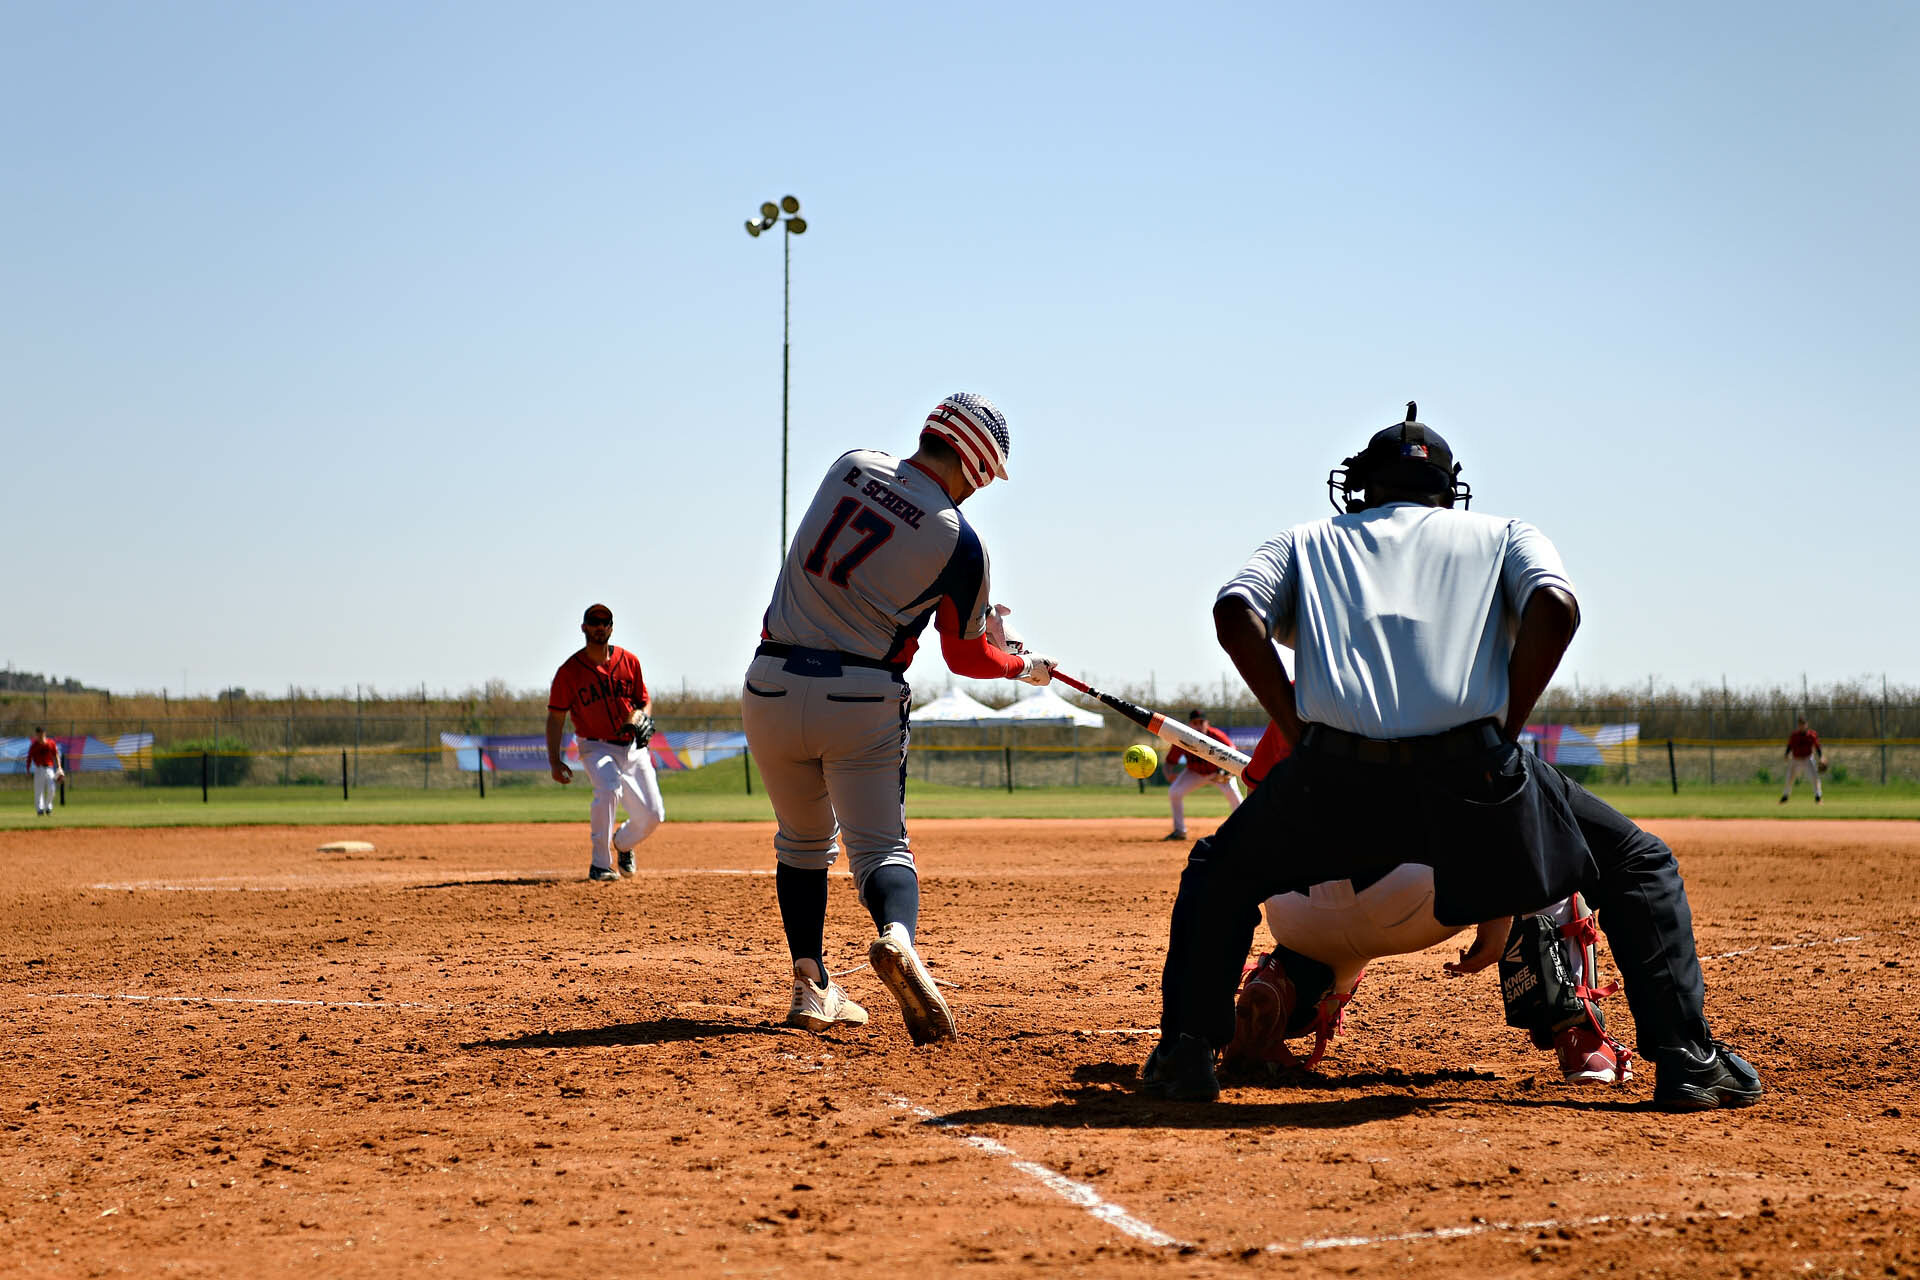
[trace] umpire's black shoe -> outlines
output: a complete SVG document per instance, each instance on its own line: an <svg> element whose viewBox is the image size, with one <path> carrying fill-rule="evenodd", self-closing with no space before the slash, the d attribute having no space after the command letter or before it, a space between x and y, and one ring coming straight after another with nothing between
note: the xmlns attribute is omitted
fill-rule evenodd
<svg viewBox="0 0 1920 1280"><path fill-rule="evenodd" d="M1214 1070L1215 1054L1211 1046L1200 1038L1188 1033L1169 1039L1164 1036L1151 1053L1140 1074L1144 1091L1155 1096L1184 1101L1214 1101L1221 1091Z"/></svg>
<svg viewBox="0 0 1920 1280"><path fill-rule="evenodd" d="M1695 1111L1749 1106L1758 1101L1764 1091L1755 1069L1726 1045L1712 1040L1712 1056L1704 1061L1689 1055L1661 1058L1656 1061L1654 1101L1656 1108L1668 1111Z"/></svg>

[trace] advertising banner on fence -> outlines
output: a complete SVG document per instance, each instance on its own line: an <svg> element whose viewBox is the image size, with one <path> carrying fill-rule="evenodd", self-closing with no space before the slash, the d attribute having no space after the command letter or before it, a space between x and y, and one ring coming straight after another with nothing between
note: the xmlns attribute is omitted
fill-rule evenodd
<svg viewBox="0 0 1920 1280"><path fill-rule="evenodd" d="M483 762L491 772L530 771L544 773L548 770L545 735L471 735L442 732L439 736L443 747L453 751L457 769L466 772L477 771ZM648 746L656 770L676 771L688 768L671 743L671 738L689 736L656 733ZM563 759L571 766L579 765L579 750L573 734L563 736Z"/></svg>
<svg viewBox="0 0 1920 1280"><path fill-rule="evenodd" d="M151 765L154 735L150 733L129 733L105 740L88 735L50 735L51 740L59 745L64 766L69 773L90 772L114 772ZM31 737L0 737L0 774L23 774L27 772L26 756Z"/></svg>
<svg viewBox="0 0 1920 1280"><path fill-rule="evenodd" d="M1520 745L1534 752L1546 762L1559 765L1637 764L1640 726L1637 722L1615 724L1530 724L1520 737ZM1227 729L1236 749L1251 754L1263 733L1265 726L1233 726Z"/></svg>
<svg viewBox="0 0 1920 1280"><path fill-rule="evenodd" d="M1638 764L1639 723L1631 723L1597 725L1529 724L1521 736L1521 745L1536 752L1546 762L1558 765Z"/></svg>

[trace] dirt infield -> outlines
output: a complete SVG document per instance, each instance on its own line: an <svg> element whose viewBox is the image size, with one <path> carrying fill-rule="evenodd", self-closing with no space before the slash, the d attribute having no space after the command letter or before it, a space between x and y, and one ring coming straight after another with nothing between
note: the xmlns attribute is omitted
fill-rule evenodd
<svg viewBox="0 0 1920 1280"><path fill-rule="evenodd" d="M1182 851L1158 842L1164 822L924 822L914 828L926 888L921 944L962 1022L958 1043L916 1051L871 971L850 972L843 985L875 1014L870 1027L819 1037L781 1028L789 989L764 825L672 825L642 849L641 875L622 884L585 883L584 825L23 832L1 835L0 1272L53 1275L214 1274L790 1275L1064 1272L1073 1275L1723 1275L1920 1276L1920 995L1915 994L1920 827L1910 823L1664 823L1689 883L1716 1031L1749 1053L1771 1092L1755 1109L1682 1118L1649 1111L1650 1072L1623 1088L1572 1088L1501 1019L1493 979L1444 980L1445 949L1376 964L1317 1081L1231 1088L1217 1107L1151 1102L1132 1091L1157 1013L1157 972ZM829 928L829 964L859 965L872 927L837 876ZM372 853L317 853L340 838L373 841Z"/></svg>

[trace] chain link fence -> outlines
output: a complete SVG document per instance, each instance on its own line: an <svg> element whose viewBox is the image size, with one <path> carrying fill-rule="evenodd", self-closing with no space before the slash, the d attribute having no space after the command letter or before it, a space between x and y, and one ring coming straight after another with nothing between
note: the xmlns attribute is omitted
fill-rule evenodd
<svg viewBox="0 0 1920 1280"><path fill-rule="evenodd" d="M0 708L0 737L25 738L36 725L62 740L93 739L108 746L151 738L118 754L119 768L70 773L69 784L90 788L282 786L471 789L480 785L470 749L465 759L442 742L442 734L543 734L544 714L474 714L470 708L425 703L417 713L285 710L228 715L144 716L17 714L18 708ZM1602 765L1570 766L1567 772L1588 783L1676 782L1683 787L1781 783L1785 742L1800 708L1611 702L1603 705L1547 701L1536 711L1536 721L1580 727L1637 723L1639 737ZM1130 743L1150 741L1143 730L1109 711L1101 729L1029 725L980 727L924 726L914 728L907 766L911 777L930 783L989 788L1136 785L1119 770L1119 754ZM1814 707L1806 712L1825 746L1832 782L1878 784L1920 782L1920 704L1884 702ZM656 717L663 734L727 734L741 729L738 715L664 715ZM1266 717L1254 707L1209 707L1210 718L1249 751ZM737 755L722 755L704 768L738 776L741 788L758 787L756 773ZM486 787L538 784L544 772L490 772ZM27 788L25 772L0 774L0 788Z"/></svg>

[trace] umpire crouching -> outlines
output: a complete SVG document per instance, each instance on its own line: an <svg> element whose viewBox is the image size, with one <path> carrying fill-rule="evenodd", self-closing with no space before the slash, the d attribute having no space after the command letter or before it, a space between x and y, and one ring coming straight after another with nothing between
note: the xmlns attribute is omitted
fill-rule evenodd
<svg viewBox="0 0 1920 1280"><path fill-rule="evenodd" d="M1294 749L1211 838L1196 843L1180 882L1162 985L1162 1037L1142 1071L1148 1091L1190 1101L1218 1097L1213 1058L1233 1037L1235 987L1266 897L1413 861L1434 867L1438 919L1459 925L1535 911L1582 890L1595 908L1624 980L1642 1057L1655 1064L1655 1104L1676 1111L1750 1105L1763 1093L1754 1068L1710 1035L1688 901L1669 847L1515 744L1579 624L1578 606L1556 550L1531 524L1466 511L1471 495L1444 439L1420 423L1410 402L1406 421L1383 430L1328 478L1339 516L1293 527L1263 545L1219 594L1214 611L1218 640ZM1297 684L1290 684L1274 642L1294 648Z"/></svg>

